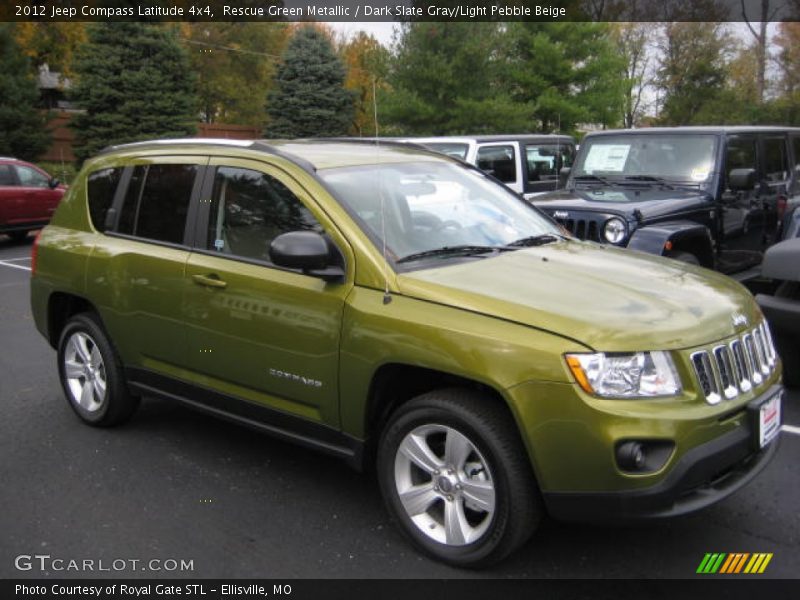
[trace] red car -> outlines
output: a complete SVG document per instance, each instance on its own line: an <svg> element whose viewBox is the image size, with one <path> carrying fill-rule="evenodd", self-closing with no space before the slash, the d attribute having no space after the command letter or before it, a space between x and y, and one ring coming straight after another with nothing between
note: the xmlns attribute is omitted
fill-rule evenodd
<svg viewBox="0 0 800 600"><path fill-rule="evenodd" d="M58 203L66 191L66 187L39 167L17 159L0 157L0 232L18 241L25 239L29 231L41 228L48 223Z"/></svg>

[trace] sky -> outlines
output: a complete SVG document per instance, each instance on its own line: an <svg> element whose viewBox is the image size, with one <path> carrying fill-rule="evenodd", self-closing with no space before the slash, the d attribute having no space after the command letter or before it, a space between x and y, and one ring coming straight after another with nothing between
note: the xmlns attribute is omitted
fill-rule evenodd
<svg viewBox="0 0 800 600"><path fill-rule="evenodd" d="M349 37L361 30L373 35L381 44L387 46L391 45L393 28L398 25L396 22L328 22L327 25L331 26L334 30Z"/></svg>

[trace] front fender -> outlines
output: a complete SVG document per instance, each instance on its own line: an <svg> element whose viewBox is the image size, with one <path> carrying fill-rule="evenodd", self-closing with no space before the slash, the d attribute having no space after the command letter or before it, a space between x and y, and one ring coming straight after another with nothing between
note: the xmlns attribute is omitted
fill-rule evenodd
<svg viewBox="0 0 800 600"><path fill-rule="evenodd" d="M784 217L783 232L781 239L784 240L800 237L800 208L795 208L789 214Z"/></svg>
<svg viewBox="0 0 800 600"><path fill-rule="evenodd" d="M713 245L711 235L706 226L690 221L673 221L650 225L646 225L636 230L631 237L627 246L630 249L663 256L667 250L667 242L672 242L675 246L679 243L685 243L691 240L692 244L700 245L710 259L713 255Z"/></svg>

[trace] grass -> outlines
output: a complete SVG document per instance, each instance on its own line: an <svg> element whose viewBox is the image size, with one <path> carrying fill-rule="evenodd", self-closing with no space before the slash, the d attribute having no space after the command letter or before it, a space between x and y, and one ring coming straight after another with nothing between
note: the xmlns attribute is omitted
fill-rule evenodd
<svg viewBox="0 0 800 600"><path fill-rule="evenodd" d="M43 161L35 163L40 167L46 171L52 176L58 179L64 184L71 185L77 174L78 169L74 163L66 162L62 163L58 162Z"/></svg>

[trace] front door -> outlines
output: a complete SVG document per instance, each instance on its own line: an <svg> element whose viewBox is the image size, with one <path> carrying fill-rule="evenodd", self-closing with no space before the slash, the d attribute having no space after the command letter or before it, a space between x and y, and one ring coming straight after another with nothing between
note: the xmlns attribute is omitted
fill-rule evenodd
<svg viewBox="0 0 800 600"><path fill-rule="evenodd" d="M338 354L342 314L349 285L329 282L273 265L268 254L271 241L282 233L304 229L330 233L332 226L302 187L282 171L259 161L232 159L213 159L203 188L197 247L186 265L184 308L188 347L187 363L195 383L211 389L242 407L239 399L330 426L338 427Z"/></svg>
<svg viewBox="0 0 800 600"><path fill-rule="evenodd" d="M519 194L523 194L522 166L518 142L504 142L500 143L482 143L478 145L474 165L491 175L511 189Z"/></svg>
<svg viewBox="0 0 800 600"><path fill-rule="evenodd" d="M718 262L720 270L725 273L735 273L759 265L763 256L763 240L765 232L764 188L759 163L759 141L757 135L731 135L727 140L725 166L725 178L735 169L755 169L757 185L751 190L730 191L726 193L720 207L722 212L720 225Z"/></svg>

